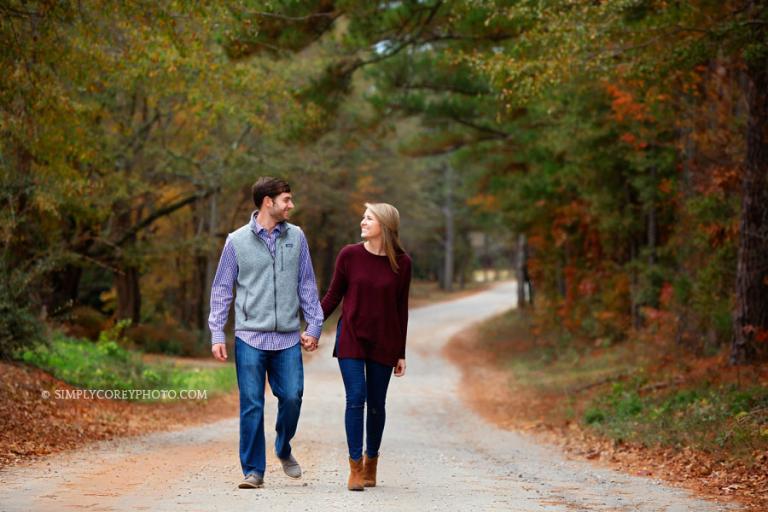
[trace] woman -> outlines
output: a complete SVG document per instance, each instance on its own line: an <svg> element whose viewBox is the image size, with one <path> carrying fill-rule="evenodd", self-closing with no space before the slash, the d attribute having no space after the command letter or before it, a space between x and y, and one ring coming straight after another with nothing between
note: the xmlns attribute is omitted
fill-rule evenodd
<svg viewBox="0 0 768 512"><path fill-rule="evenodd" d="M408 298L411 275L411 259L402 248L399 238L399 211L387 203L365 203L366 209L361 222L361 236L365 242L346 246L338 253L332 284L321 302L325 318L329 317L343 299L342 313L338 324L334 356L337 357L346 392L345 428L349 452L350 474L348 484L348 490L360 491L376 485L376 472L385 419L385 403L388 384L394 368L394 375L401 378L406 370L405 347L408 313ZM363 411L367 402L365 458L363 458Z"/></svg>

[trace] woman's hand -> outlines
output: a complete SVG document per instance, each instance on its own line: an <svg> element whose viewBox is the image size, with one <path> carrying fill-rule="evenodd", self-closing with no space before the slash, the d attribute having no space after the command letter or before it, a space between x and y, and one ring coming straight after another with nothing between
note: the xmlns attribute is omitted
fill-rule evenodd
<svg viewBox="0 0 768 512"><path fill-rule="evenodd" d="M401 377L405 375L406 369L406 360L404 359L399 359L396 366L394 371L394 375L397 377Z"/></svg>

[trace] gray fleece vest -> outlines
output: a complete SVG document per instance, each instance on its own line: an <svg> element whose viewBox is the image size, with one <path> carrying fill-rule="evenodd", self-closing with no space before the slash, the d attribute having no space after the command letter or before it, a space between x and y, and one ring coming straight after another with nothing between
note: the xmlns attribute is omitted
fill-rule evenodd
<svg viewBox="0 0 768 512"><path fill-rule="evenodd" d="M273 258L266 243L247 224L230 234L230 239L234 246L238 265L235 300L235 331L293 332L300 328L298 287L299 263L301 232L299 227L285 222L281 233L276 240L275 256Z"/></svg>

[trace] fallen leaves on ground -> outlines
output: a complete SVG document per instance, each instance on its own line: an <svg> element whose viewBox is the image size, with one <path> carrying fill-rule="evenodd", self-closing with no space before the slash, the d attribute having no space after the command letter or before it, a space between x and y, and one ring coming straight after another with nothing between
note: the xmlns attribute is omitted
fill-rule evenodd
<svg viewBox="0 0 768 512"><path fill-rule="evenodd" d="M633 475L658 478L718 501L737 501L749 510L762 511L768 510L768 453L755 453L755 464L750 469L743 463L712 454L686 448L679 450L661 447L648 447L627 443L619 443L601 436L581 425L565 418L562 412L568 408L562 395L547 394L515 382L510 372L500 367L498 354L486 348L473 328L456 335L445 348L445 355L462 369L462 382L461 391L463 399L485 418L508 430L522 430L533 434L545 442L559 446L570 456L604 464ZM513 351L525 351L527 341L521 341L504 348Z"/></svg>
<svg viewBox="0 0 768 512"><path fill-rule="evenodd" d="M203 400L180 400L144 403L102 399L56 399L56 391L76 389L41 370L21 364L0 362L0 468L29 459L79 447L91 442L158 431L173 430L238 414L237 393L225 394Z"/></svg>

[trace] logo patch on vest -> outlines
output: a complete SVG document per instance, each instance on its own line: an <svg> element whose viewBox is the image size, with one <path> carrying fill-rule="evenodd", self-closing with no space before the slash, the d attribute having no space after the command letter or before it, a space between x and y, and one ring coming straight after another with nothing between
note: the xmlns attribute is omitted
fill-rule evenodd
<svg viewBox="0 0 768 512"><path fill-rule="evenodd" d="M284 246L284 247L289 248L293 247L293 244L291 243L286 243Z"/></svg>

